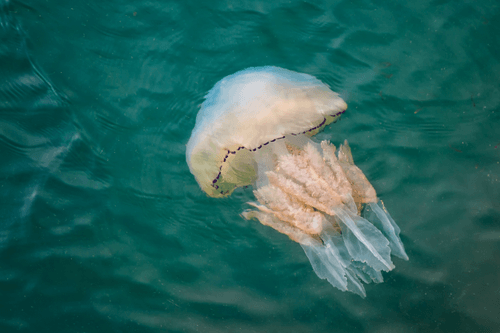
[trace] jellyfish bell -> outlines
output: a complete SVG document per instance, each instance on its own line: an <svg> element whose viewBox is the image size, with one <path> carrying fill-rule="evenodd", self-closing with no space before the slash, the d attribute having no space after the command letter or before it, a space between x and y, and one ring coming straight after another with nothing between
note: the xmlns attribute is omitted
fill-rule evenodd
<svg viewBox="0 0 500 333"><path fill-rule="evenodd" d="M354 292L365 297L364 283L384 281L381 272L394 269L390 254L408 260L399 236L400 230L376 195L375 190L361 170L355 165L347 140L338 148L326 141L315 143L309 138L337 119L348 109L346 103L323 83L312 76L274 67L258 67L244 70L224 78L207 94L196 119L196 124L187 145L187 162L191 172L204 192L213 197L229 196L237 187L253 184L257 202L248 203L256 209L243 212L245 219L254 219L287 235L302 246L317 275L341 290Z"/></svg>
<svg viewBox="0 0 500 333"><path fill-rule="evenodd" d="M320 81L310 75L298 73L275 67L260 67L247 69L221 79L207 95L196 120L196 124L187 146L187 161L191 171L204 191L210 196L219 197L230 194L236 187L250 185L255 181L256 169L256 152L267 147L278 149L283 146L278 143L289 137L301 134L312 136L332 122L338 119L347 107L345 102Z"/></svg>

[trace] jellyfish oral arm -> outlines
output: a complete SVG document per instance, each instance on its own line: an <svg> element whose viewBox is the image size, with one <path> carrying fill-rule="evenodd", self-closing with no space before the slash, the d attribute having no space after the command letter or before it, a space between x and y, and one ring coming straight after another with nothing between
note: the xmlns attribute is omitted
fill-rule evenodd
<svg viewBox="0 0 500 333"><path fill-rule="evenodd" d="M324 140L319 146L307 138L293 141L284 141L287 150L279 156L279 149L260 154L268 162L259 164L266 171L258 170L259 178L265 176L267 180L258 179L254 193L259 203L249 203L259 211L247 211L242 214L246 219L255 218L300 243L318 276L326 279L337 288L354 292L364 297L366 293L361 282L383 282L381 271L390 271L395 267L391 259L391 253L404 259L408 259L399 236L399 229L388 213L381 209L375 191L363 173L354 163L347 141L338 150L332 145Z"/></svg>

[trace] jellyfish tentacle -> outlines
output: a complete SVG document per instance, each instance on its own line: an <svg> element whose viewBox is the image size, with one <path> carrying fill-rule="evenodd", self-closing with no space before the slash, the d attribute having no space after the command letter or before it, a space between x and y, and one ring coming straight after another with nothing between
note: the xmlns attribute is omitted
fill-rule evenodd
<svg viewBox="0 0 500 333"><path fill-rule="evenodd" d="M313 269L319 278L326 279L334 286L343 291L348 291L346 273L341 263L337 257L331 255L331 249L325 245L321 245L316 242L315 244L307 245L301 244L301 245L313 268Z"/></svg>
<svg viewBox="0 0 500 333"><path fill-rule="evenodd" d="M352 156L350 147L346 139L343 145L340 145L338 152L338 158L339 164L344 171L347 179L350 183L352 187L352 195L355 201L361 206L362 203L377 202L377 193L364 174L354 163Z"/></svg>
<svg viewBox="0 0 500 333"><path fill-rule="evenodd" d="M375 215L369 219L373 224L377 226L380 231L384 234L389 241L389 245L391 249L391 253L400 258L405 260L409 260L408 256L405 251L404 247L400 238L400 228L396 224L388 212L387 212L380 207L381 202L380 200L376 203L372 202L368 204L371 209Z"/></svg>
<svg viewBox="0 0 500 333"><path fill-rule="evenodd" d="M338 154L338 158L339 162L348 164L353 165L354 165L353 157L352 156L352 152L347 140L344 140L344 143L339 146Z"/></svg>
<svg viewBox="0 0 500 333"><path fill-rule="evenodd" d="M321 162L321 155L315 156L314 155L315 148L307 144L308 150L298 155L291 155L280 158L278 162L280 173L285 175L296 183L300 183L303 187L303 191L298 193L299 198L301 198L304 191L308 194L308 201L311 205L314 202L312 206L325 212L328 212L328 206L342 204L342 199L330 184L328 184L318 171L318 167L311 166L311 164L317 164ZM315 159L317 161L310 162Z"/></svg>
<svg viewBox="0 0 500 333"><path fill-rule="evenodd" d="M328 230L322 234L321 238L325 244L329 244L329 248L332 250L335 249L335 254L339 259L344 269L345 275L347 279L348 284L346 285L348 290L357 294L364 298L366 296L366 292L358 277L360 277L357 273L352 266L353 262L352 258L349 254L342 236L338 233Z"/></svg>
<svg viewBox="0 0 500 333"><path fill-rule="evenodd" d="M343 227L342 229L344 238L348 251L356 260L368 263L371 266L379 270L390 271L395 267L390 258L390 254L389 241L385 238L381 232L370 223L364 219L358 216L354 216L343 210L342 208L337 207L333 209L338 217L342 221L341 227L346 226L345 233ZM364 250L360 245L361 243L368 251ZM348 229L355 236L351 237ZM354 241L354 237L358 240L358 242Z"/></svg>
<svg viewBox="0 0 500 333"><path fill-rule="evenodd" d="M323 157L326 163L332 171L338 183L336 188L339 189L340 195L344 203L348 209L354 212L357 212L357 208L352 195L352 187L346 176L344 171L339 163L339 161L335 155L336 147L332 144L327 141L321 141L321 147L323 151Z"/></svg>
<svg viewBox="0 0 500 333"><path fill-rule="evenodd" d="M375 191L360 169L354 163L347 140L336 150L335 146L324 140L320 145L311 144L299 137L286 142L287 152L274 151L277 155L274 169L264 173L267 178L267 185L258 187L254 192L260 204L249 203L260 211L253 213L245 213L245 218L256 217L264 224L272 227L300 243L318 276L343 291L351 291L365 298L366 294L363 283L383 283L382 271L391 271L394 267L391 258L391 253L403 258L406 254L399 238L399 229L390 216L377 202Z"/></svg>
<svg viewBox="0 0 500 333"><path fill-rule="evenodd" d="M359 277L367 284L372 283L370 282L381 283L384 281L383 278L382 274L380 270L377 270L370 266L365 263L359 262L354 260L351 264L351 268L355 273L358 277Z"/></svg>
<svg viewBox="0 0 500 333"><path fill-rule="evenodd" d="M309 165L309 168L313 174L317 177L317 182L321 189L328 193L331 198L338 198L339 201L343 201L342 192L351 191L347 181L343 184L339 180L346 177L342 174L336 174L336 171L329 167L317 149L310 144L307 144L304 149L305 157ZM345 189L343 185L348 186Z"/></svg>
<svg viewBox="0 0 500 333"><path fill-rule="evenodd" d="M322 203L315 197L309 194L309 192L304 185L298 183L280 173L273 172L269 172L268 175L270 183L275 186L281 188L284 192L288 193L296 198L296 200L321 211L325 212L328 210L327 206Z"/></svg>
<svg viewBox="0 0 500 333"><path fill-rule="evenodd" d="M332 285L343 291L350 291L356 293L362 297L366 297L366 292L363 286L359 280L356 272L352 269L350 261L343 259L338 250L339 244L334 242L332 237L327 233L322 233L321 238L323 240L323 244L316 241L300 244L309 260L317 276L328 281ZM331 233L336 231L330 230Z"/></svg>
<svg viewBox="0 0 500 333"><path fill-rule="evenodd" d="M293 226L288 223L279 220L272 214L268 214L261 211L251 210L247 210L242 212L242 216L248 220L255 218L262 224L270 227L287 236L294 241L300 244L309 243L313 240L311 236L307 234L300 229ZM258 206L254 206L258 208Z"/></svg>
<svg viewBox="0 0 500 333"><path fill-rule="evenodd" d="M294 226L299 228L309 234L318 234L322 229L322 214L314 211L311 207L306 206L296 201L290 196L277 187L267 185L261 188L257 191L255 191L255 194L260 203L267 205L256 207L267 213L272 214L277 218L282 221L289 223Z"/></svg>

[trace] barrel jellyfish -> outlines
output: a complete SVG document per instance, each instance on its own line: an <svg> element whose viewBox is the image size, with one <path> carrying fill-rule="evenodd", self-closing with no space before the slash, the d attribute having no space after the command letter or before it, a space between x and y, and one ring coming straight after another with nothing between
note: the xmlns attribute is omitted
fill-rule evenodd
<svg viewBox="0 0 500 333"><path fill-rule="evenodd" d="M366 297L363 283L383 282L382 271L388 272L395 267L391 259L391 254L408 261L400 236L400 230L391 217L363 172L355 164L347 141L337 147L325 140L318 144L309 138L340 118L347 108L347 104L327 86L313 76L275 67L257 67L244 70L223 78L207 94L196 119L196 124L187 145L187 162L201 189L211 197L229 196L237 187L253 185L256 201L248 204L254 208L243 211L242 216L247 219L255 219L285 235L301 245L317 276L343 291L350 291Z"/></svg>

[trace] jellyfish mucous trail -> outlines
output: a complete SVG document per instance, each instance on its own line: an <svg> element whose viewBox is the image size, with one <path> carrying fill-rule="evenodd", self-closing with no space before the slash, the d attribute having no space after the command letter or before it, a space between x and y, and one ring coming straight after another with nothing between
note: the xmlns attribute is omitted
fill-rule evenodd
<svg viewBox="0 0 500 333"><path fill-rule="evenodd" d="M271 66L246 69L224 78L215 85L206 96L196 119L196 124L187 146L187 162L202 190L212 197L223 197L231 194L237 187L253 185L257 202L248 203L255 209L245 210L242 215L247 219L256 219L282 233L302 246L316 274L341 290L366 295L363 283L383 282L381 271L390 271L395 267L390 254L408 260L399 235L401 231L378 198L374 189L361 170L355 165L347 140L338 148L326 141L317 144L309 138L337 119L348 109L346 103L327 86L313 76Z"/></svg>

